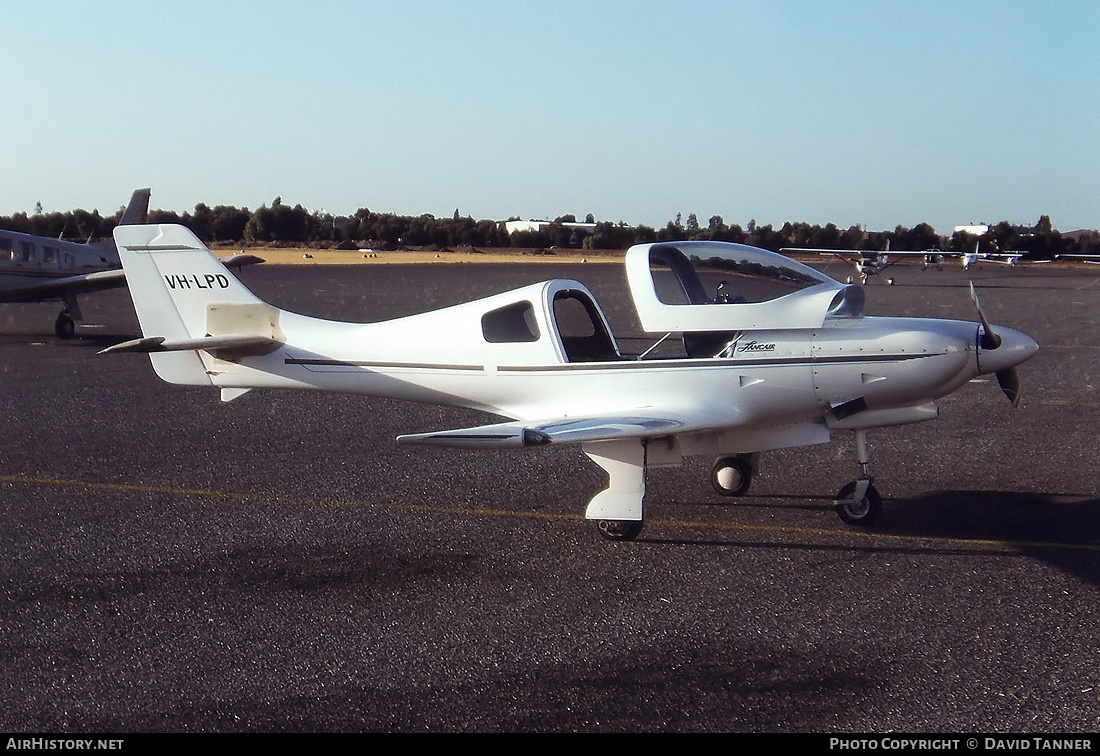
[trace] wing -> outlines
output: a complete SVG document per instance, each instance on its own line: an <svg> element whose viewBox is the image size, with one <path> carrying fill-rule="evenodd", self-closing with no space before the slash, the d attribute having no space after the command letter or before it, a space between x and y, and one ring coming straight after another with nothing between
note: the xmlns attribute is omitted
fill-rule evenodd
<svg viewBox="0 0 1100 756"><path fill-rule="evenodd" d="M1001 254L991 253L987 255L983 255L979 258L981 262L989 262L1008 265L1016 265L1021 259L1023 254L1015 254L1005 253Z"/></svg>
<svg viewBox="0 0 1100 756"><path fill-rule="evenodd" d="M122 269L89 272L89 273L45 280L11 289L0 290L0 302L36 302L53 299L65 299L79 294L123 287L127 283Z"/></svg>
<svg viewBox="0 0 1100 756"><path fill-rule="evenodd" d="M1062 259L1079 261L1091 263L1100 263L1100 255L1078 254L1058 254L1055 259Z"/></svg>
<svg viewBox="0 0 1100 756"><path fill-rule="evenodd" d="M844 250L827 248L780 248L779 253L784 255L797 254L812 254L833 256L846 262L855 263L859 261L859 253L848 250ZM855 258L851 257L852 254L858 255Z"/></svg>
<svg viewBox="0 0 1100 756"><path fill-rule="evenodd" d="M642 438L658 438L675 434L712 429L715 425L712 415L700 409L680 417L633 415L617 415L583 418L563 418L531 422L517 421L451 430L398 436L397 443L408 445L424 445L489 449L540 446L550 444L578 444L597 441Z"/></svg>

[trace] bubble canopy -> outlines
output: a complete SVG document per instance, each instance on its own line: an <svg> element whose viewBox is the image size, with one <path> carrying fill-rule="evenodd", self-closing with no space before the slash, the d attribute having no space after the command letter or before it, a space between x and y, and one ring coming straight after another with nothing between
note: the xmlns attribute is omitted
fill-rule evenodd
<svg viewBox="0 0 1100 756"><path fill-rule="evenodd" d="M863 311L864 296L861 287L841 283L809 266L782 255L751 246L717 241L693 241L636 245L626 252L626 265L629 287L643 330L654 333L818 328L828 317L859 317Z"/></svg>

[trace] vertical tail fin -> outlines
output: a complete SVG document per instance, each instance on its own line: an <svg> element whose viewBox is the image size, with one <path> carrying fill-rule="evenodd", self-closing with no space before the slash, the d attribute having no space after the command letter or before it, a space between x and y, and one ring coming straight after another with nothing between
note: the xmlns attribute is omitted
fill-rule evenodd
<svg viewBox="0 0 1100 756"><path fill-rule="evenodd" d="M141 188L134 191L128 204L124 211L118 225L134 225L147 223L148 211L151 190L148 188Z"/></svg>
<svg viewBox="0 0 1100 756"><path fill-rule="evenodd" d="M270 311L273 315L263 317L263 327L277 328L277 310L265 304L241 283L207 248L189 229L179 225L118 225L113 232L143 336L174 341L196 340L232 328L247 320L255 321L258 310ZM169 382L197 385L212 384L203 360L198 351L173 351L149 354L158 376Z"/></svg>

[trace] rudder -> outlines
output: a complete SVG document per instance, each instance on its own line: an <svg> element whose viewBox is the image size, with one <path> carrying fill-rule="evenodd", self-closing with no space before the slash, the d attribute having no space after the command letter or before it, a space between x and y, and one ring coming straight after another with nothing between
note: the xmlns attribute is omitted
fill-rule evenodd
<svg viewBox="0 0 1100 756"><path fill-rule="evenodd" d="M196 339L208 335L208 311L211 305L263 304L260 300L229 271L188 228L172 224L116 226L114 237L143 335L174 340ZM154 369L162 379L172 383L210 385L211 381L199 353L186 351L150 354Z"/></svg>

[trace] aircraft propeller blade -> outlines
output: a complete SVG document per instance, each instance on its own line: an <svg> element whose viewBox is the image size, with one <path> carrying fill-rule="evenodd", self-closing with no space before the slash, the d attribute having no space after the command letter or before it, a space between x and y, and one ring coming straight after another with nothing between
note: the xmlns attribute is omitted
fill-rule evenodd
<svg viewBox="0 0 1100 756"><path fill-rule="evenodd" d="M1021 381L1015 367L995 372L997 381L1002 390L1014 407L1018 407L1021 399ZM993 330L983 311L974 285L971 280L970 285L971 297L976 307L983 330L979 345L983 349L996 349L1001 345L1002 339Z"/></svg>
<svg viewBox="0 0 1100 756"><path fill-rule="evenodd" d="M1014 407L1019 407L1021 396L1021 383L1018 373L1015 368L1011 368L996 372L997 381L1002 390Z"/></svg>
<svg viewBox="0 0 1100 756"><path fill-rule="evenodd" d="M1001 345L1001 339L993 330L982 309L973 281L970 281L970 291L971 297L976 307L979 318L983 328L983 334L980 343L981 348L986 349L995 349Z"/></svg>

